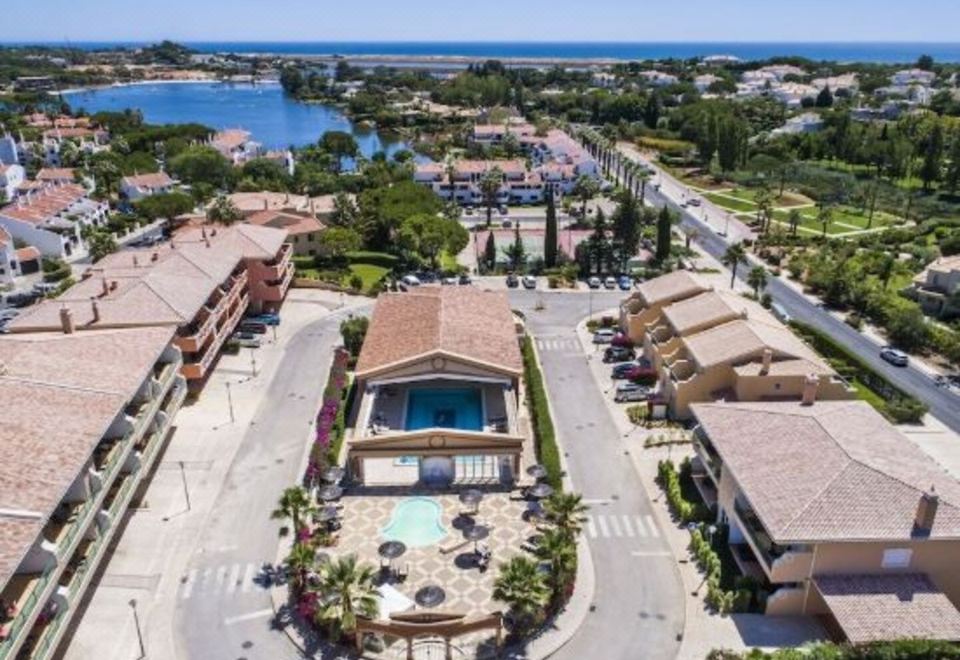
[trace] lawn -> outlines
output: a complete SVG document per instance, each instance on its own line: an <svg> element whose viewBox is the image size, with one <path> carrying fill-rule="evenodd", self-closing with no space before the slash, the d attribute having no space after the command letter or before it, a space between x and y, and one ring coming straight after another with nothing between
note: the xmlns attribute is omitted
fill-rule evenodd
<svg viewBox="0 0 960 660"><path fill-rule="evenodd" d="M739 212L748 212L756 210L756 205L752 202L718 193L705 193L704 197L718 206L728 210Z"/></svg>
<svg viewBox="0 0 960 660"><path fill-rule="evenodd" d="M868 218L861 214L855 209L848 207L841 207L833 210L833 220L826 230L828 234L832 235L867 230ZM801 210L802 221L799 226L812 230L818 234L822 234L822 228L817 218L817 212L815 208ZM871 229L882 228L891 224L896 220L891 216L880 213L875 213ZM784 224L788 224L790 212L785 210L775 210L774 219Z"/></svg>
<svg viewBox="0 0 960 660"><path fill-rule="evenodd" d="M351 263L348 267L350 274L344 278L344 283L348 283L354 275L358 275L363 281L362 290L367 291L372 286L381 280L383 276L390 270L381 266L367 263Z"/></svg>
<svg viewBox="0 0 960 660"><path fill-rule="evenodd" d="M813 204L812 200L798 193L785 191L783 195L775 198L773 201L774 207L789 207L807 205ZM735 188L735 189L717 194L726 197L730 197L753 204L760 189L755 189Z"/></svg>

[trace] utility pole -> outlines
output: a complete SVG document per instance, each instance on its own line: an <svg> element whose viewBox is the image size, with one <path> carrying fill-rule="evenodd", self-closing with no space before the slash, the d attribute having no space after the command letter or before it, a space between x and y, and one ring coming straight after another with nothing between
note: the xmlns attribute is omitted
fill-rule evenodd
<svg viewBox="0 0 960 660"><path fill-rule="evenodd" d="M185 497L187 507L187 511L191 511L191 502L189 492L187 479L185 473L185 466L184 461L179 461L179 465L180 469Z"/></svg>
<svg viewBox="0 0 960 660"><path fill-rule="evenodd" d="M226 385L227 396L230 416L230 422L233 423L235 422L235 417L231 391L231 384L227 380Z"/></svg>
<svg viewBox="0 0 960 660"><path fill-rule="evenodd" d="M257 367L255 357L255 350L252 346L250 349L251 362L252 372L252 377L257 377Z"/></svg>

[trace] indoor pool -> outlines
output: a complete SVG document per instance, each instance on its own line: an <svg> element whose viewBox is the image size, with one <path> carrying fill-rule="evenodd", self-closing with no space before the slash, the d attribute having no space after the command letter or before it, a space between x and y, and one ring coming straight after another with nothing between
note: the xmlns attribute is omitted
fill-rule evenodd
<svg viewBox="0 0 960 660"><path fill-rule="evenodd" d="M389 524L380 531L382 539L400 541L410 548L422 547L436 544L446 536L447 532L441 523L442 507L435 499L424 497L411 497L403 500L395 506Z"/></svg>
<svg viewBox="0 0 960 660"><path fill-rule="evenodd" d="M409 391L405 426L405 430L415 430L435 427L452 428L475 431L483 431L481 392L479 388L422 388Z"/></svg>

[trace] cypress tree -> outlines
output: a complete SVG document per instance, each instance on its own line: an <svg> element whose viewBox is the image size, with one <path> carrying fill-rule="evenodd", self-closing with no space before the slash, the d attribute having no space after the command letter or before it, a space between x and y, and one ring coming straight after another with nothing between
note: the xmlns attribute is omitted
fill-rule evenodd
<svg viewBox="0 0 960 660"><path fill-rule="evenodd" d="M544 263L547 268L552 268L556 266L558 249L558 233L557 218L552 187L548 184L547 191L547 201L545 225L544 254Z"/></svg>
<svg viewBox="0 0 960 660"><path fill-rule="evenodd" d="M496 246L493 232L492 231L488 233L485 245L483 259L484 263L488 269L493 269L496 264Z"/></svg>
<svg viewBox="0 0 960 660"><path fill-rule="evenodd" d="M671 234L671 230L673 219L672 214L667 206L663 206L659 214L657 221L657 236L655 256L656 261L661 262L668 258L670 254Z"/></svg>

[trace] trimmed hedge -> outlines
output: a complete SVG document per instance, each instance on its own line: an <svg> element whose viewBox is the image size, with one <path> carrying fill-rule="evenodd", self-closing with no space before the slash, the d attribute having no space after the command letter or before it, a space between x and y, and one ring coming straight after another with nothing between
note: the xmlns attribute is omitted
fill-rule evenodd
<svg viewBox="0 0 960 660"><path fill-rule="evenodd" d="M658 464L658 472L657 481L665 493L672 511L683 524L692 523L708 522L713 519L708 507L700 502L692 502L684 498L680 481L680 475L672 461L668 460L661 460Z"/></svg>
<svg viewBox="0 0 960 660"><path fill-rule="evenodd" d="M918 639L896 640L855 645L826 642L804 646L802 649L782 649L767 653L756 649L742 653L728 650L713 650L707 656L707 660L904 660L951 660L960 659L960 644L949 642Z"/></svg>
<svg viewBox="0 0 960 660"><path fill-rule="evenodd" d="M790 324L798 334L811 344L815 350L826 357L828 361L837 371L842 376L849 379L855 379L879 396L885 402L877 410L894 423L918 423L928 409L924 403L899 389L871 367L858 356L839 344L822 332L802 322L792 320Z"/></svg>
<svg viewBox="0 0 960 660"><path fill-rule="evenodd" d="M556 489L562 489L562 474L559 449L556 443L555 431L550 413L542 375L530 337L525 335L521 343L521 349L524 365L524 374L527 391L527 396L532 419L536 452L539 461L547 471L547 482Z"/></svg>

